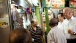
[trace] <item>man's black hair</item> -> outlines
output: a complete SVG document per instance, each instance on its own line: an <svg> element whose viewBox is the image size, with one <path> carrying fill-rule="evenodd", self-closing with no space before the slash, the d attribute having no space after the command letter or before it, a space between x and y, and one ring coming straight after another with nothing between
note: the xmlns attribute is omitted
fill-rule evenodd
<svg viewBox="0 0 76 43"><path fill-rule="evenodd" d="M62 16L60 17L64 17L63 13L62 13L57 14Z"/></svg>
<svg viewBox="0 0 76 43"><path fill-rule="evenodd" d="M31 20L31 24L34 23L34 20Z"/></svg>

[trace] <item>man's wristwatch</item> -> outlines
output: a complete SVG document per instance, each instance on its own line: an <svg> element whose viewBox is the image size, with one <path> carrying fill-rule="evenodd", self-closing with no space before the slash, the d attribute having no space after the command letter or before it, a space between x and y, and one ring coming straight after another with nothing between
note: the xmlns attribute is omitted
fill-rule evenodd
<svg viewBox="0 0 76 43"><path fill-rule="evenodd" d="M74 34L75 35L76 35L75 31Z"/></svg>

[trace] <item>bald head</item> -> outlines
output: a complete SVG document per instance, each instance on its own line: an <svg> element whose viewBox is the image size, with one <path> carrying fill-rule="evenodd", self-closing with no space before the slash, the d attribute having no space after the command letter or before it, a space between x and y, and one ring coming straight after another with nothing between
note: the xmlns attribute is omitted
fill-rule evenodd
<svg viewBox="0 0 76 43"><path fill-rule="evenodd" d="M31 39L32 41L31 37L31 36L28 30L21 28L20 28L13 30L10 34L9 39L9 43L31 43L32 42Z"/></svg>
<svg viewBox="0 0 76 43"><path fill-rule="evenodd" d="M36 18L35 20L34 18L33 21L37 22Z"/></svg>
<svg viewBox="0 0 76 43"><path fill-rule="evenodd" d="M72 10L68 7L67 6L64 10L65 13L70 12Z"/></svg>
<svg viewBox="0 0 76 43"><path fill-rule="evenodd" d="M64 15L67 19L71 19L72 15L72 9L68 7L67 6L64 10Z"/></svg>
<svg viewBox="0 0 76 43"><path fill-rule="evenodd" d="M31 22L32 26L37 26L37 20L35 19L34 18Z"/></svg>

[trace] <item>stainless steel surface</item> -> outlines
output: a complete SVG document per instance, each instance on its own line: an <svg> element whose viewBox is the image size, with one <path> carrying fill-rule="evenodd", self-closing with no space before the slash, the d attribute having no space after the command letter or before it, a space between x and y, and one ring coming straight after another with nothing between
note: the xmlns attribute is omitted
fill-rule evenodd
<svg viewBox="0 0 76 43"><path fill-rule="evenodd" d="M2 18L6 16L8 16L7 9L7 4L6 0L2 0L2 2L0 2L0 18Z"/></svg>
<svg viewBox="0 0 76 43"><path fill-rule="evenodd" d="M8 4L8 0L2 0L2 2L0 2L0 19L5 18L9 19L9 13ZM2 28L0 25L0 43L8 43L8 39L10 31L10 25L6 26L8 27ZM1 24L1 20L0 22ZM9 21L9 20L8 19L8 21ZM5 22L6 22L6 21L5 20Z"/></svg>
<svg viewBox="0 0 76 43"><path fill-rule="evenodd" d="M19 5L25 8L29 7L33 7L33 5L31 1L29 0L11 0L12 4L14 3Z"/></svg>

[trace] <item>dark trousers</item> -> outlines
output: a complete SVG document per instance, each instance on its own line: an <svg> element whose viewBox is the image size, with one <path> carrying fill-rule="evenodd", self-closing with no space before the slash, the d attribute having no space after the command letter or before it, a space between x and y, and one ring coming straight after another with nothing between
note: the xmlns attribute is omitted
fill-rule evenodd
<svg viewBox="0 0 76 43"><path fill-rule="evenodd" d="M76 43L76 38L74 39L67 39L67 43Z"/></svg>

